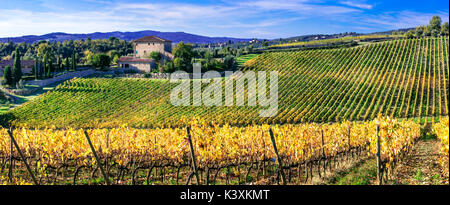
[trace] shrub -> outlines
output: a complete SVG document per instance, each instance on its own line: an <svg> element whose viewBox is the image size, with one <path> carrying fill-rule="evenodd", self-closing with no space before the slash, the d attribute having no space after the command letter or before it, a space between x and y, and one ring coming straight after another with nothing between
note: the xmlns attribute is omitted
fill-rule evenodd
<svg viewBox="0 0 450 205"><path fill-rule="evenodd" d="M12 74L13 72L13 79L14 83L16 83L20 81L22 77L22 70L21 66L20 53L18 47L15 52L13 68Z"/></svg>
<svg viewBox="0 0 450 205"><path fill-rule="evenodd" d="M3 83L10 86L13 84L13 80L11 68L10 66L6 66L3 72L4 72L3 75Z"/></svg>
<svg viewBox="0 0 450 205"><path fill-rule="evenodd" d="M108 55L104 53L99 53L101 54L95 54L92 61L93 61L93 66L97 68L104 69L110 66L111 63L111 59Z"/></svg>
<svg viewBox="0 0 450 205"><path fill-rule="evenodd" d="M226 70L230 70L234 68L235 60L233 56L229 55L227 55L224 59L224 65Z"/></svg>

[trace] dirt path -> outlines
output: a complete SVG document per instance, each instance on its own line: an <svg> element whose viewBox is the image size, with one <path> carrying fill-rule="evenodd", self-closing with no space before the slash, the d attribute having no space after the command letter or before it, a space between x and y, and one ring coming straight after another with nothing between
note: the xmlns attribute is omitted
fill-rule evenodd
<svg viewBox="0 0 450 205"><path fill-rule="evenodd" d="M398 166L395 171L395 175L391 177L389 184L416 185L446 184L448 184L448 174L446 178L443 174L442 169L439 164L439 142L435 139L423 139L418 141L411 151L406 157Z"/></svg>

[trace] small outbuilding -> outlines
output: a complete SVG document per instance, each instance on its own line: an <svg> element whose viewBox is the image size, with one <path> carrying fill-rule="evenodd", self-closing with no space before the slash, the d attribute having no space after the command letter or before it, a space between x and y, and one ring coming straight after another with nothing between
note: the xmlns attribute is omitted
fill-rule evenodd
<svg viewBox="0 0 450 205"><path fill-rule="evenodd" d="M151 59L144 59L132 57L121 57L118 62L119 67L122 68L128 68L133 69L137 71L146 72L150 72L154 69L156 68L156 63Z"/></svg>

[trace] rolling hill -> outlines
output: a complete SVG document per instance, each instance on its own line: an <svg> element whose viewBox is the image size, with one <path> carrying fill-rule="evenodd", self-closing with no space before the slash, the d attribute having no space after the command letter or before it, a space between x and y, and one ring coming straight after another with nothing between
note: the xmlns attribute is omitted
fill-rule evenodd
<svg viewBox="0 0 450 205"><path fill-rule="evenodd" d="M9 113L15 118L14 125L31 127L46 126L67 127L116 127L125 124L135 127L152 127L183 126L195 116L220 124L242 125L267 123L272 124L310 122L331 122L347 120L356 121L374 119L378 114L399 118L416 118L429 121L448 114L449 80L448 50L449 38L428 38L388 41L350 48L314 50L291 52L274 52L262 54L246 62L241 70L264 71L279 71L279 108L276 117L260 118L258 114L261 107L238 106L226 107L211 107L175 106L170 103L170 93L175 84L171 84L168 80L101 78L75 79L65 82L52 91L40 96Z"/></svg>
<svg viewBox="0 0 450 205"><path fill-rule="evenodd" d="M219 43L231 41L234 42L250 41L251 39L238 38L220 37L210 37L198 35L182 32L163 32L148 30L144 31L130 32L109 32L103 33L99 32L87 34L79 34L57 33L53 33L42 35L32 35L17 37L0 38L0 42L6 42L10 41L14 43L22 43L20 42L32 43L44 40L61 42L67 40L79 40L88 38L95 39L107 39L110 37L115 37L120 39L129 41L137 39L146 36L156 36L173 41L175 43L182 41L189 43Z"/></svg>

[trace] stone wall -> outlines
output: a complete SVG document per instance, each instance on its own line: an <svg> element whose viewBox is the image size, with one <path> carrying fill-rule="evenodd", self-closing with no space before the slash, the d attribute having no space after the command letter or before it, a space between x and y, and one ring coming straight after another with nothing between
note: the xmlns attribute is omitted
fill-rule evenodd
<svg viewBox="0 0 450 205"><path fill-rule="evenodd" d="M129 67L126 69L134 70L140 72L151 72L153 68L154 69L156 68L156 64L154 62L150 63L142 62L122 62L121 61L120 66L127 64Z"/></svg>
<svg viewBox="0 0 450 205"><path fill-rule="evenodd" d="M22 67L22 74L27 75L32 74L32 68L28 67ZM3 76L4 68L5 67L0 67L0 77ZM13 68L11 66L11 72Z"/></svg>
<svg viewBox="0 0 450 205"><path fill-rule="evenodd" d="M171 73L149 73L145 74L141 73L131 73L133 74L127 73L121 73L125 71L126 70L116 70L115 73L114 77L133 78L144 78L163 79L170 79L171 75ZM193 79L193 75L192 73L188 73L189 78L192 79ZM225 76L225 72L220 72L220 74L223 78ZM176 75L175 76L176 78Z"/></svg>
<svg viewBox="0 0 450 205"><path fill-rule="evenodd" d="M29 95L39 90L40 88L41 87L34 88L18 89L7 89L2 87L1 89L0 87L0 91L1 90L5 93L7 93L17 95Z"/></svg>
<svg viewBox="0 0 450 205"><path fill-rule="evenodd" d="M33 85L44 86L61 81L67 80L70 79L77 77L79 78L87 76L95 73L98 72L93 69L89 69L87 70L71 72L52 78L48 79L40 80L27 81L26 84Z"/></svg>

